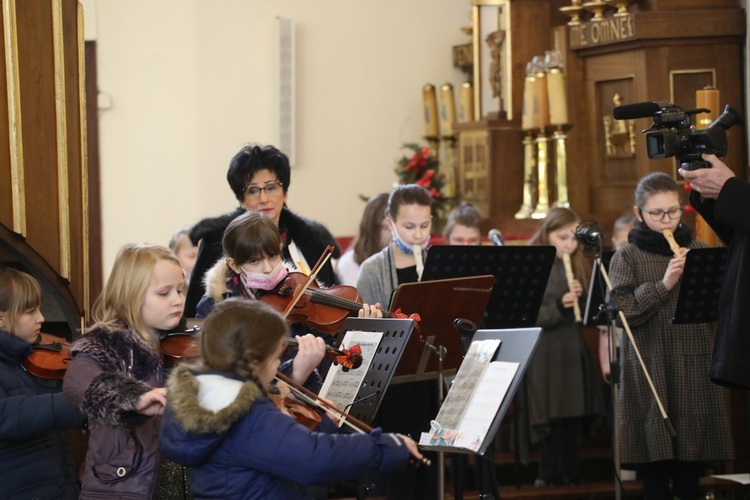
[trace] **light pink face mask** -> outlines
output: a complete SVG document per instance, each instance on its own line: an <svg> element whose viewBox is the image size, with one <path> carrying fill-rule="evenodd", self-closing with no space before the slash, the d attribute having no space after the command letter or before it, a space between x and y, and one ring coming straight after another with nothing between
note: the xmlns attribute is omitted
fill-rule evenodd
<svg viewBox="0 0 750 500"><path fill-rule="evenodd" d="M261 273L252 273L248 272L243 269L244 275L245 286L248 292L251 292L251 289L272 290L282 281L288 276L288 270L281 260L276 267L269 274Z"/></svg>

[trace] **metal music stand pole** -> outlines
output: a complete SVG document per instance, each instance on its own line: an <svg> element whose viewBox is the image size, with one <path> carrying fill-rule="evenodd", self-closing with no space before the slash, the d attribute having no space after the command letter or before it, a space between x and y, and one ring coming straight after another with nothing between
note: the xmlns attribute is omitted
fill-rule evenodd
<svg viewBox="0 0 750 500"><path fill-rule="evenodd" d="M438 406L441 407L443 403L444 386L443 367L443 362L448 350L443 346L426 343L425 346L429 348L437 357L437 379L438 401ZM445 494L445 452L441 451L438 451L437 468L438 466L438 500L444 500Z"/></svg>

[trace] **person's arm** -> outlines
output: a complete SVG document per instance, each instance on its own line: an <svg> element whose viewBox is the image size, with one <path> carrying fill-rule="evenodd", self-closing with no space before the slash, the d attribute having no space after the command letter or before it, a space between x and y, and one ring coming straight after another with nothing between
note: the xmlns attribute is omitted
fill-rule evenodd
<svg viewBox="0 0 750 500"><path fill-rule="evenodd" d="M679 169L679 173L690 183L692 189L700 193L704 198L717 199L726 182L731 178L735 177L734 172L722 161L714 155L703 154L701 158L711 164L711 168L702 168L694 170Z"/></svg>
<svg viewBox="0 0 750 500"><path fill-rule="evenodd" d="M364 303L373 304L380 303L383 308L385 303L389 302L383 298L388 296L383 288L380 278L380 265L377 264L382 260L373 256L362 264L357 280L357 289ZM379 257L382 254L374 254Z"/></svg>
<svg viewBox="0 0 750 500"><path fill-rule="evenodd" d="M0 388L0 439L22 439L29 438L54 429L79 429L85 426L85 416L71 407L66 401L62 392L27 396L8 396L4 389Z"/></svg>
<svg viewBox="0 0 750 500"><path fill-rule="evenodd" d="M104 372L92 357L80 352L72 360L66 374L63 385L63 390L68 401L74 408L78 408L89 417L89 422L112 427L134 428L146 422L150 416L139 413L138 405L142 402L141 397L154 390L148 384L119 372Z"/></svg>
<svg viewBox="0 0 750 500"><path fill-rule="evenodd" d="M370 470L392 471L405 468L411 454L403 440L392 434L386 434L377 429L369 434L353 434L339 435L320 432L312 432L289 417L281 413L269 402L258 401L248 416L252 421L243 427L250 433L245 437L241 432L234 435L252 446L240 446L236 448L240 465L272 474L306 485L333 483L355 478Z"/></svg>

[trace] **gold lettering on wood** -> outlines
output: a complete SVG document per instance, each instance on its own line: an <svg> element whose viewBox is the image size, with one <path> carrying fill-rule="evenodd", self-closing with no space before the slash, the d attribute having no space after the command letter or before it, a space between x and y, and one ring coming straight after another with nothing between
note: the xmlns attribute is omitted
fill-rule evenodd
<svg viewBox="0 0 750 500"><path fill-rule="evenodd" d="M571 48L575 49L587 47L621 42L635 38L635 30L632 14L611 17L598 20L592 20L588 22L573 26L569 26L569 40Z"/></svg>

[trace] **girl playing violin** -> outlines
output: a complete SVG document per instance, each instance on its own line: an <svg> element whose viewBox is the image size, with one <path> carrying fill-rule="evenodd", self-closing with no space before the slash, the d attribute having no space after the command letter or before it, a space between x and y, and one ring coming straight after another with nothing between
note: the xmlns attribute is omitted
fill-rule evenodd
<svg viewBox="0 0 750 500"><path fill-rule="evenodd" d="M0 268L0 488L5 499L47 498L52 499L77 499L80 491L76 469L71 453L65 429L82 429L85 425L85 417L67 403L60 389L60 381L39 379L24 370L20 362L32 353L31 344L37 340L44 318L40 312L41 290L37 281L27 274L8 268Z"/></svg>
<svg viewBox="0 0 750 500"><path fill-rule="evenodd" d="M194 366L180 365L170 375L168 385L170 397L162 424L160 447L165 456L190 468L194 498L312 498L307 486L333 483L355 478L370 470L392 470L405 468L411 456L421 458L414 441L399 435L386 434L377 429L369 434L334 435L324 432L312 432L282 412L268 398L267 390L275 375L289 335L288 327L283 317L264 303L229 298L216 306L203 325L201 364ZM336 427L324 416L326 429L335 431Z"/></svg>
<svg viewBox="0 0 750 500"><path fill-rule="evenodd" d="M629 322L636 345L627 336L623 336L620 390L620 444L622 465L634 465L643 481L645 498L665 498L696 499L700 497L699 478L707 462L730 460L733 456L732 438L722 393L708 378L714 339L708 324L672 324L688 249L706 247L704 243L693 240L690 229L680 221L682 211L678 185L671 176L663 173L651 173L640 180L635 192L634 212L639 222L628 234L629 243L620 248L611 259L610 272L614 300ZM636 356L635 347L642 355L651 378L676 433L676 438L670 437ZM667 229L671 231L680 250L673 251L661 232ZM673 493L669 492L671 478Z"/></svg>
<svg viewBox="0 0 750 500"><path fill-rule="evenodd" d="M357 280L357 288L364 302L371 304L380 304L384 307L390 304L392 292L401 284L420 281L425 256L422 250L427 249L430 239L432 198L428 190L416 184L405 184L398 186L391 192L386 209L386 219L394 241L381 251L373 255L363 262Z"/></svg>
<svg viewBox="0 0 750 500"><path fill-rule="evenodd" d="M287 276L289 272L282 258L282 242L280 234L272 219L262 212L251 210L235 218L227 227L222 240L224 256L206 275L206 294L198 304L196 313L199 318L205 318L217 303L231 297L240 297L254 300L275 289ZM326 350L326 341L320 336L309 334L307 328L301 324L294 324L292 328L298 335L297 339L300 347L293 361L288 360L282 366L282 373L290 375L294 381L305 385L314 392L318 391L322 382L318 373L313 369L321 364ZM382 311L364 304L359 314L363 317L382 317Z"/></svg>
<svg viewBox="0 0 750 500"><path fill-rule="evenodd" d="M162 361L159 349L159 333L176 328L183 314L185 275L175 255L167 248L145 244L127 244L118 253L110 276L94 307L95 325L69 349L73 359L64 379L64 390L69 402L88 416L91 432L83 479L81 498L101 498L119 495L137 498L154 498L160 469L158 434L161 414L166 403Z"/></svg>
<svg viewBox="0 0 750 500"><path fill-rule="evenodd" d="M536 485L551 485L580 482L579 454L584 434L586 419L602 413L603 403L593 360L582 332L576 322L573 311L584 291L586 278L589 269L575 239L575 230L579 220L574 212L566 208L552 208L528 244L535 245L553 245L556 253L537 319L537 325L543 328L538 344L526 374L528 425L532 445L541 442L542 448ZM566 254L570 257L574 278L571 283L567 280L563 259Z"/></svg>

